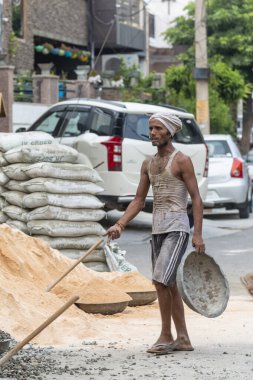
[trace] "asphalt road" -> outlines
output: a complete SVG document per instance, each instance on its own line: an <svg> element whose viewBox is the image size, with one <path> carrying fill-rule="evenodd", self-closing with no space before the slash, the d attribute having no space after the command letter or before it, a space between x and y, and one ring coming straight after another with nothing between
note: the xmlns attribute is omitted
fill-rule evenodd
<svg viewBox="0 0 253 380"><path fill-rule="evenodd" d="M236 295L245 294L245 291L240 282L240 276L241 276L253 270L253 215L248 219L240 219L237 212L220 212L216 211L211 215L205 215L203 226L203 235L206 246L206 252L213 257L220 266L228 279L230 286L231 295ZM117 241L121 249L126 251L126 260L137 267L140 272L151 279L150 243L152 216L153 215L141 212L134 220L129 223L121 237ZM106 228L113 224L119 218L122 213L116 211L108 212L108 218L104 228ZM188 250L192 249L190 239Z"/></svg>

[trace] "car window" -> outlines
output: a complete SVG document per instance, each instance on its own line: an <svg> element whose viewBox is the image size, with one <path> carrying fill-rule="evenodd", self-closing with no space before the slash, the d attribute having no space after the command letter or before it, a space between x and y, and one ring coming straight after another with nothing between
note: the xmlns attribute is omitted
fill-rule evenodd
<svg viewBox="0 0 253 380"><path fill-rule="evenodd" d="M142 140L145 141L149 141L149 115L132 114L127 115L124 131L124 137L132 139ZM178 143L189 144L196 144L203 143L203 138L199 129L197 125L193 119L185 118L180 118L182 122L182 130L175 135L173 141Z"/></svg>
<svg viewBox="0 0 253 380"><path fill-rule="evenodd" d="M203 138L198 126L193 118L182 118L181 116L180 120L182 121L182 130L177 133L174 137L173 141L178 143L185 144L199 144L204 142Z"/></svg>
<svg viewBox="0 0 253 380"><path fill-rule="evenodd" d="M221 157L223 156L228 157L232 157L232 154L228 144L225 140L214 140L210 141L206 141L206 142L208 146L209 157Z"/></svg>
<svg viewBox="0 0 253 380"><path fill-rule="evenodd" d="M90 132L96 133L97 134L101 136L112 136L113 119L113 115L112 114L107 112L102 109L95 108L92 113L90 125Z"/></svg>
<svg viewBox="0 0 253 380"><path fill-rule="evenodd" d="M71 110L67 112L64 122L64 126L63 127L64 129L62 133L61 132L62 137L71 137L78 136L84 132L87 128L87 123L89 115L89 109L80 110L82 109L78 110Z"/></svg>
<svg viewBox="0 0 253 380"><path fill-rule="evenodd" d="M46 132L55 137L58 135L58 131L64 119L64 117L65 111L63 110L59 111L58 109L58 111L54 111L49 114L46 114L44 118L38 120L29 130L40 131Z"/></svg>
<svg viewBox="0 0 253 380"><path fill-rule="evenodd" d="M128 114L126 118L126 121L124 131L124 137L132 139L149 141L149 121L148 123L149 117L146 115L132 114Z"/></svg>

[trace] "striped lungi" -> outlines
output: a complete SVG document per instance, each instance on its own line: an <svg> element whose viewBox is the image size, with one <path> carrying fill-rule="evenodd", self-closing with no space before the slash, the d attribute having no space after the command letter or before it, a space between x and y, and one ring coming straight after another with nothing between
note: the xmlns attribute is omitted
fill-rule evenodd
<svg viewBox="0 0 253 380"><path fill-rule="evenodd" d="M152 279L157 282L161 283L167 286L176 282L176 276L178 267L185 252L187 247L189 238L189 234L185 232L177 231L167 233L159 234L153 234L151 243L152 247L152 262L153 272Z"/></svg>

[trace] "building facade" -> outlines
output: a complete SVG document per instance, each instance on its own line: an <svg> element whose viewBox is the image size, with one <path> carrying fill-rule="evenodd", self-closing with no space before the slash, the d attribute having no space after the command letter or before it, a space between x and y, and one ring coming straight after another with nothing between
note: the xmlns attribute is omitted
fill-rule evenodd
<svg viewBox="0 0 253 380"><path fill-rule="evenodd" d="M101 57L97 62L96 68L100 71L110 71L117 72L122 58L128 66L136 65L140 66L141 70L145 72L147 68L148 50L147 27L147 14L144 0L110 0L106 1L96 0L90 0L91 7L90 11L91 17L91 31L90 36L92 37L91 44L94 57L98 56L103 46Z"/></svg>
<svg viewBox="0 0 253 380"><path fill-rule="evenodd" d="M56 75L60 75L64 72L68 77L77 65L85 64L89 62L88 39L88 25L87 0L4 0L3 5L3 17L4 21L2 31L2 42L4 50L6 53L5 63L14 65L16 71L26 70L39 71L39 64L52 62L52 69Z"/></svg>

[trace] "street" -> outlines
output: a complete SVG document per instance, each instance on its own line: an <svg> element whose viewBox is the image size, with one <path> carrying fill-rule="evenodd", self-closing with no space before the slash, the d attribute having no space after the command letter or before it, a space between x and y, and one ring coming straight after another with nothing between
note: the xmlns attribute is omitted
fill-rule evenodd
<svg viewBox="0 0 253 380"><path fill-rule="evenodd" d="M66 365L73 370L73 379L80 379L98 380L102 375L104 379L136 380L148 378L156 380L164 379L183 380L187 379L202 380L251 380L253 375L252 350L253 333L252 328L253 309L252 298L240 284L240 276L253 270L253 217L241 221L237 214L232 213L220 214L216 213L211 216L205 216L203 231L207 253L213 256L223 270L230 284L230 298L228 306L224 313L216 318L206 318L185 307L188 329L194 348L194 352L177 352L169 355L155 356L146 353L146 349L157 339L160 331L160 318L157 303L143 307L129 308L119 315L105 317L108 324L107 339L96 336L93 340L84 342L82 347L72 348L67 351L57 350L50 351L50 360L60 361L62 367ZM151 215L141 213L125 230L119 241L120 248L127 250L126 259L137 267L141 273L150 278L150 251L149 242L151 227ZM108 214L107 226L113 224L121 214L115 211ZM69 375L60 374L46 376L47 379L53 379L70 380Z"/></svg>
<svg viewBox="0 0 253 380"><path fill-rule="evenodd" d="M203 235L206 246L206 253L212 256L220 266L228 279L230 286L231 295L245 295L245 291L241 285L240 281L240 277L246 273L253 270L253 215L251 214L249 219L239 219L238 213L234 211L223 213L217 211L210 214L206 213L203 225ZM137 267L140 272L151 279L150 248L151 214L141 213L136 219L130 222L118 242L122 250L126 250L126 259ZM108 214L108 226L114 223L120 217L121 213L114 211ZM187 249L191 250L191 240Z"/></svg>
<svg viewBox="0 0 253 380"><path fill-rule="evenodd" d="M27 345L9 362L10 366L4 367L0 375L2 379L12 378L18 380L28 380L32 379L43 380L98 380L102 377L106 380L142 380L148 378L154 380L251 380L253 372L252 353L253 329L252 331L253 309L252 298L240 283L240 277L253 269L253 217L246 219L239 219L238 214L231 212L220 214L216 211L204 216L203 234L207 253L215 258L228 279L230 288L230 298L226 309L219 317L207 318L193 311L185 305L185 311L187 327L194 350L190 352L180 351L161 356L147 353L147 349L158 339L161 327L160 314L157 300L149 305L134 307L127 307L123 312L111 315L85 314L82 324L75 313L72 318L61 317L66 321L66 329L59 333L68 337L68 343L60 343L50 346ZM126 228L118 242L121 250L126 250L126 260L137 267L140 273L151 279L150 250L151 214L140 213ZM107 228L120 218L121 212L109 212L103 227ZM79 325L77 330L70 330L69 324ZM29 298L33 295L31 286L29 286ZM39 309L42 301L36 297ZM175 338L174 324L171 330ZM188 249L192 249L190 243Z"/></svg>

